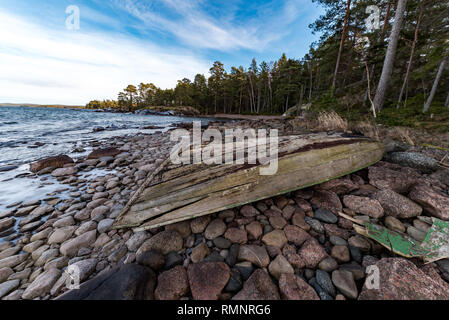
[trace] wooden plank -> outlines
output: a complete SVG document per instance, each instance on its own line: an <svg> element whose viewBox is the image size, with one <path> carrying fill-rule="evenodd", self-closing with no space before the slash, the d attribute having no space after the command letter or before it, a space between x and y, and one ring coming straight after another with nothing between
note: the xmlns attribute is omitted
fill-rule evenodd
<svg viewBox="0 0 449 320"><path fill-rule="evenodd" d="M312 150L298 154L292 154L279 159L279 170L276 176L261 176L257 174L260 167L253 167L249 169L239 171L199 185L195 188L191 187L181 190L173 196L169 195L158 199L154 202L161 206L167 203L167 197L171 201L187 201L187 199L195 199L208 194L208 196L166 214L145 224L138 230L152 228L200 216L237 206L319 183L344 175L370 165L380 160L383 154L383 146L378 143L366 141L317 150ZM155 209L150 206L141 212L135 210L127 214L127 225L137 225L141 223L154 213ZM234 188L245 188L246 192L232 193ZM122 221L118 221L114 227L121 227L125 225Z"/></svg>

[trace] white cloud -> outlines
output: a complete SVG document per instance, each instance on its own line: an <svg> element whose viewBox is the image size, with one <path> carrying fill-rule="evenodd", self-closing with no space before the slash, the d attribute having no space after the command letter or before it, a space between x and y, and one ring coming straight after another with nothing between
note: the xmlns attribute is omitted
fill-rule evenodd
<svg viewBox="0 0 449 320"><path fill-rule="evenodd" d="M77 32L66 30L64 24L58 29L44 28L21 17L8 14L3 11L0 15L0 102L25 103L85 104L92 99L116 99L118 92L131 83L152 82L161 87L173 87L178 79L186 77L193 78L196 73L207 73L210 62L195 57L184 49L163 49L155 45L136 39L131 40L115 35L99 33L84 33L82 29Z"/></svg>
<svg viewBox="0 0 449 320"><path fill-rule="evenodd" d="M116 3L152 28L164 32L169 32L186 43L195 47L220 50L245 49L257 51L262 51L271 43L292 32L288 27L296 18L299 7L304 5L304 0L288 0L282 3L278 2L265 6L255 12L258 16L236 21L230 20L235 12L227 12L218 19L213 17L201 9L202 0L191 1L179 0L163 0L149 2L140 0L124 0ZM160 8L162 4L170 14L164 17L164 12ZM177 13L177 20L172 17L173 13ZM239 10L235 6L233 10Z"/></svg>

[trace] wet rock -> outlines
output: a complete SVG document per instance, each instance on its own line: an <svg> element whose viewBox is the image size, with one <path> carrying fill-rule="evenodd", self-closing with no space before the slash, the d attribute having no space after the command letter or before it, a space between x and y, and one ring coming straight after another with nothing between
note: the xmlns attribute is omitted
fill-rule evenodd
<svg viewBox="0 0 449 320"><path fill-rule="evenodd" d="M138 249L137 254L138 255L143 252L150 250L155 250L160 252L165 255L172 251L176 252L182 249L183 245L183 240L179 233L175 231L167 231L167 230L159 233L144 242L140 248Z"/></svg>
<svg viewBox="0 0 449 320"><path fill-rule="evenodd" d="M187 273L184 267L180 266L177 266L169 270L162 273L158 276L158 283L157 287L155 291L155 299L160 300L177 300L186 295L189 291L189 284L188 280Z"/></svg>
<svg viewBox="0 0 449 320"><path fill-rule="evenodd" d="M46 158L30 164L30 171L34 173L38 172L46 168L52 167L55 168L62 168L64 165L74 163L73 159L66 155L60 155L58 156Z"/></svg>
<svg viewBox="0 0 449 320"><path fill-rule="evenodd" d="M267 272L261 269L256 269L244 284L243 289L236 294L232 299L235 300L279 300L280 296L278 290L278 289L271 279Z"/></svg>
<svg viewBox="0 0 449 320"><path fill-rule="evenodd" d="M268 269L270 273L274 278L279 279L282 273L283 274L291 274L295 273L293 268L287 260L282 254L279 254L269 265Z"/></svg>
<svg viewBox="0 0 449 320"><path fill-rule="evenodd" d="M248 261L259 267L263 268L268 266L270 262L270 259L266 250L265 247L261 246L251 245L242 245L244 246L240 246L239 254L238 255L238 259L242 261Z"/></svg>
<svg viewBox="0 0 449 320"><path fill-rule="evenodd" d="M442 220L449 220L449 196L435 189L425 185L421 184L413 187L409 195L410 199L421 205L425 211L429 213L433 216L438 218Z"/></svg>
<svg viewBox="0 0 449 320"><path fill-rule="evenodd" d="M0 166L0 172L4 172L11 171L18 168L20 166L16 165L8 165L4 166Z"/></svg>
<svg viewBox="0 0 449 320"><path fill-rule="evenodd" d="M367 289L372 287L367 283L372 280L367 277L361 293L359 297L360 300L449 300L449 285L440 278L431 277L419 269L411 262L406 259L400 258L383 258L375 264L379 270L380 279L379 280L380 289Z"/></svg>
<svg viewBox="0 0 449 320"><path fill-rule="evenodd" d="M352 195L344 196L343 201L346 207L354 211L354 212L369 216L373 218L377 219L381 218L384 214L384 210L378 200L372 199L365 197L354 196Z"/></svg>
<svg viewBox="0 0 449 320"><path fill-rule="evenodd" d="M336 288L347 298L352 299L356 299L358 295L358 292L356 284L354 280L353 274L349 271L345 270L336 270L332 272L332 281Z"/></svg>
<svg viewBox="0 0 449 320"><path fill-rule="evenodd" d="M98 159L109 156L114 157L120 154L122 151L119 150L115 148L106 148L102 149L97 149L93 151L88 155L87 159Z"/></svg>
<svg viewBox="0 0 449 320"><path fill-rule="evenodd" d="M152 300L154 297L154 290L156 282L156 276L150 268L131 263L107 271L100 274L81 285L79 290L71 290L57 298L57 300Z"/></svg>
<svg viewBox="0 0 449 320"><path fill-rule="evenodd" d="M391 190L386 189L375 193L373 196L373 198L377 199L385 211L386 215L401 219L405 219L421 215L422 211L422 208L414 202L407 198Z"/></svg>
<svg viewBox="0 0 449 320"><path fill-rule="evenodd" d="M217 300L219 295L226 285L230 277L230 269L225 263L219 262L201 262L189 265L187 272L193 298L196 300Z"/></svg>
<svg viewBox="0 0 449 320"><path fill-rule="evenodd" d="M55 283L61 275L61 271L57 269L51 269L46 271L38 276L26 289L22 295L22 299L33 299L44 295L50 292L51 289Z"/></svg>
<svg viewBox="0 0 449 320"><path fill-rule="evenodd" d="M313 238L311 238L304 243L298 252L298 253L303 259L307 268L315 268L322 260L328 256L326 252L323 247L319 244L317 240Z"/></svg>
<svg viewBox="0 0 449 320"><path fill-rule="evenodd" d="M51 175L54 177L62 177L76 174L79 171L74 167L68 167L66 168L58 168L51 172Z"/></svg>
<svg viewBox="0 0 449 320"><path fill-rule="evenodd" d="M279 279L279 288L282 298L286 300L320 300L314 289L301 278L299 276L292 274L282 274Z"/></svg>
<svg viewBox="0 0 449 320"><path fill-rule="evenodd" d="M10 217L8 218L0 219L0 232L4 231L10 228L15 225L15 219Z"/></svg>

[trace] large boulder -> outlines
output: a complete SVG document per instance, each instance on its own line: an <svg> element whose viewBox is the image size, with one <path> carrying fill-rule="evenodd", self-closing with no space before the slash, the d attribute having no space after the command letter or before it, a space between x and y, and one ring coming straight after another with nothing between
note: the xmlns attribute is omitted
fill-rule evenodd
<svg viewBox="0 0 449 320"><path fill-rule="evenodd" d="M424 173L430 173L435 171L439 168L438 161L422 153L410 152L395 152L387 155L388 161L398 164L402 166L410 167L418 170Z"/></svg>
<svg viewBox="0 0 449 320"><path fill-rule="evenodd" d="M154 290L156 282L156 276L150 268L135 264L127 264L107 271L100 274L88 281L82 284L78 290L74 289L69 291L57 298L57 300L153 300L154 296Z"/></svg>
<svg viewBox="0 0 449 320"><path fill-rule="evenodd" d="M416 180L415 177L408 175L404 172L393 170L384 166L378 166L374 167L369 167L369 178L370 184L382 190L389 189L401 194L406 194L415 183Z"/></svg>
<svg viewBox="0 0 449 320"><path fill-rule="evenodd" d="M100 158L112 156L112 157L116 156L122 152L122 151L115 148L105 148L103 149L97 149L93 151L88 155L87 159L100 159Z"/></svg>
<svg viewBox="0 0 449 320"><path fill-rule="evenodd" d="M435 189L425 185L421 184L413 187L409 195L410 199L411 199L421 205L424 209L433 216L443 220L449 220L449 196Z"/></svg>
<svg viewBox="0 0 449 320"><path fill-rule="evenodd" d="M377 262L375 266L379 269L378 289L372 287L376 282L369 275L366 280L359 298L361 300L449 300L449 285L436 275L431 277L425 273L408 260L401 258L384 258ZM376 272L371 275L375 276Z"/></svg>
<svg viewBox="0 0 449 320"><path fill-rule="evenodd" d="M62 168L64 165L74 163L73 159L66 155L61 155L57 156L46 158L30 164L30 171L34 173L34 172L38 172L46 168L52 167L57 168Z"/></svg>
<svg viewBox="0 0 449 320"><path fill-rule="evenodd" d="M391 216L396 218L405 219L418 216L422 214L422 208L414 202L406 197L399 194L392 190L386 189L385 190L381 190L373 194L373 198L377 200L385 210L386 215Z"/></svg>

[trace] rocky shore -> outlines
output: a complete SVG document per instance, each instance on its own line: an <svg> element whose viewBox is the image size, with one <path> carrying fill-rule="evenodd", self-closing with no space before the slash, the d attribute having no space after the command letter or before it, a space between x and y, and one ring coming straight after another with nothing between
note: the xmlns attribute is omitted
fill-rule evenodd
<svg viewBox="0 0 449 320"><path fill-rule="evenodd" d="M443 151L401 145L396 143L390 144L384 161L356 173L312 187L219 213L149 231L111 230L112 224L132 194L155 168L167 158L173 144L169 140L169 132L112 139L104 145L96 145L94 151L85 159L60 158L30 166L37 179L44 181L52 176L65 186L40 201L10 204L7 211L0 213L0 293L2 300L33 299L184 299L293 299L298 300L393 299L449 299L449 259L425 265L420 260L401 258L372 240L355 233L351 221L339 216L339 212L367 221L372 221L421 240L430 227L426 215L449 221L449 171L438 164ZM69 265L76 265L81 283L80 290L68 290L69 274L65 271ZM365 268L376 264L380 275L379 289L370 289Z"/></svg>

